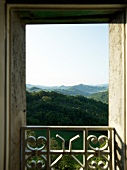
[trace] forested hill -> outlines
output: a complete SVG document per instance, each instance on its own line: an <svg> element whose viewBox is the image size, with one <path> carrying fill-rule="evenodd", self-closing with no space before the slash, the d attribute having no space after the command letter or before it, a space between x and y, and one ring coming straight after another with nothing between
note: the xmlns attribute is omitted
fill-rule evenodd
<svg viewBox="0 0 127 170"><path fill-rule="evenodd" d="M108 104L108 89L107 91L95 93L88 96L88 98L91 98L95 100L100 101L104 103Z"/></svg>
<svg viewBox="0 0 127 170"><path fill-rule="evenodd" d="M92 99L89 99L85 97L81 96L71 96L58 93L53 91L51 92L40 91L38 92L28 92L27 90L26 94L27 104L27 125L74 125L93 126L108 125L108 105L101 102L96 101Z"/></svg>

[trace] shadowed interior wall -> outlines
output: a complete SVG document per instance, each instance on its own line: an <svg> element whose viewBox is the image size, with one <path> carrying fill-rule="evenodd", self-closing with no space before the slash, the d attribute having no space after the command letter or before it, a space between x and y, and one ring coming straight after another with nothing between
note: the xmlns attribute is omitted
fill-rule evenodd
<svg viewBox="0 0 127 170"><path fill-rule="evenodd" d="M4 1L2 0L0 2L0 170L3 170L4 168L4 158L5 152L4 153L5 144L4 146L5 140L4 142L5 134L5 8Z"/></svg>
<svg viewBox="0 0 127 170"><path fill-rule="evenodd" d="M110 60L109 73L110 71L109 80L109 126L115 127L116 131L115 137L116 143L115 157L116 165L117 169L124 170L126 169L125 164L125 153L126 133L126 124L125 120L126 116L126 112L125 107L126 103L125 99L126 95L125 90L126 85L125 82L126 78L124 77L126 76L125 69L125 42L125 25L124 23L125 17L124 13L122 13L114 19L113 20L111 24L109 24L109 36L110 56Z"/></svg>
<svg viewBox="0 0 127 170"><path fill-rule="evenodd" d="M126 168L127 166L127 123L126 125ZM127 59L126 60L126 97L127 95ZM127 8L126 10L126 35L127 33ZM125 46L126 51L125 49L126 57L127 57L127 37L126 39L126 48ZM126 100L126 109L127 107L127 98ZM127 114L126 116L126 123L127 121Z"/></svg>
<svg viewBox="0 0 127 170"><path fill-rule="evenodd" d="M10 150L9 161L10 159L9 165L9 169L12 170L19 170L20 168L20 127L26 125L26 96L25 77L25 26L15 12L11 12L11 16L10 33L10 56L9 61L11 66L10 71L10 76L9 74L10 80L10 106L9 121L10 131Z"/></svg>

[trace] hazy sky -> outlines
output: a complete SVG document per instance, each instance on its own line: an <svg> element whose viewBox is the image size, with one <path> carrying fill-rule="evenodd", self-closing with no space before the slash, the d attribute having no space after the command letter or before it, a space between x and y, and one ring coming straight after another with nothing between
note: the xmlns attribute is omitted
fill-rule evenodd
<svg viewBox="0 0 127 170"><path fill-rule="evenodd" d="M109 71L109 62L108 39L108 24L82 24L78 25L72 24L68 24L64 25L27 25L26 28L26 83L37 85L44 85L48 86L61 85L68 85L85 84L90 85L103 84L108 83L109 74L108 69Z"/></svg>

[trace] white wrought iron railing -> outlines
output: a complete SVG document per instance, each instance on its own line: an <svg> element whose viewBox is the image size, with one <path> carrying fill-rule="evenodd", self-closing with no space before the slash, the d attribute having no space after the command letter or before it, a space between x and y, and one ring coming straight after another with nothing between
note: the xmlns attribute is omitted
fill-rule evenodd
<svg viewBox="0 0 127 170"><path fill-rule="evenodd" d="M96 127L76 126L28 126L24 127L21 127L21 170L25 170L29 169L34 170L42 170L40 169L51 170L51 169L55 170L55 166L61 161L63 157L69 155L71 159L72 159L77 163L80 168L78 169L88 170L92 169L99 170L114 170L114 128L110 127Z"/></svg>

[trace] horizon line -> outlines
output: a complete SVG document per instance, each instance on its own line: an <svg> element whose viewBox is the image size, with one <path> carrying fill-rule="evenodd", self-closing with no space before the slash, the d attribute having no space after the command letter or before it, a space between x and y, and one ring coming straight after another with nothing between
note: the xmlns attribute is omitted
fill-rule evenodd
<svg viewBox="0 0 127 170"><path fill-rule="evenodd" d="M40 86L54 87L55 86L59 87L64 86L69 86L82 85L95 86L96 86L100 85L98 86L103 85L109 85L109 83L105 83L95 84L84 84L82 83L70 85L63 85L65 84L57 85L50 85L36 84L26 83L26 85Z"/></svg>

